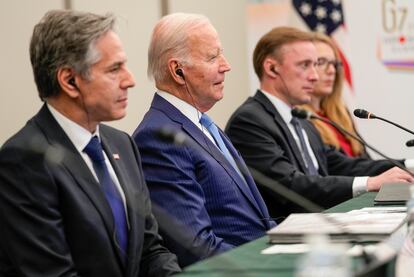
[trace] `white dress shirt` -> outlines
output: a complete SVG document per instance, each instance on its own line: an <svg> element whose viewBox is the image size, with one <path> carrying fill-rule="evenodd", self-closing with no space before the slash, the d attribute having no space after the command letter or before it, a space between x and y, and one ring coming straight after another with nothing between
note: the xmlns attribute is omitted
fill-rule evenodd
<svg viewBox="0 0 414 277"><path fill-rule="evenodd" d="M92 134L87 130L78 124L63 115L51 106L52 105L47 104L48 109L69 138L85 162L95 178L99 184L99 180L94 170L92 161L88 155L83 151L86 146L89 142L93 136L97 135L100 141L99 129L99 125L97 125L96 132ZM104 156L106 165L108 169L110 175L113 181L121 196L125 210L127 216L127 213L125 195L117 177L113 168L104 150L103 152Z"/></svg>
<svg viewBox="0 0 414 277"><path fill-rule="evenodd" d="M201 117L202 113L199 111L193 106L179 98L169 93L160 90L156 93L163 98L176 108L196 126L212 141L212 143L218 147L214 139L208 130L199 122Z"/></svg>
<svg viewBox="0 0 414 277"><path fill-rule="evenodd" d="M296 142L296 144L302 151L299 139L295 131L293 126L290 122L292 118L291 111L291 107L281 100L275 96L265 91L261 90L263 93L276 108L280 114L284 122L285 122L289 129ZM354 177L353 184L352 183L353 196L355 197L366 192L367 192L367 186L368 176L363 176L359 177ZM306 145L316 169L320 169L319 168L318 162L310 144L309 139L305 131L302 129Z"/></svg>

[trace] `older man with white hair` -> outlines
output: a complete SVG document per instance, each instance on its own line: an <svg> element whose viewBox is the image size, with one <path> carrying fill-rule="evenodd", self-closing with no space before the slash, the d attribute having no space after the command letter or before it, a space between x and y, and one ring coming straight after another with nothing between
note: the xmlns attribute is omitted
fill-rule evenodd
<svg viewBox="0 0 414 277"><path fill-rule="evenodd" d="M153 209L169 249L177 255L181 265L187 265L196 261L227 250L264 235L266 231L275 224L269 217L268 211L244 162L225 135L206 114L223 95L225 73L230 70L230 66L224 56L222 47L217 32L205 16L191 14L172 14L161 19L155 27L149 48L148 61L148 75L154 79L157 89L150 109L133 135L141 153L145 178L149 188L152 201L159 209ZM188 145L178 146L164 141L157 136L157 132L163 128L186 134ZM186 235L184 239L178 239L174 227L162 218L173 219Z"/></svg>

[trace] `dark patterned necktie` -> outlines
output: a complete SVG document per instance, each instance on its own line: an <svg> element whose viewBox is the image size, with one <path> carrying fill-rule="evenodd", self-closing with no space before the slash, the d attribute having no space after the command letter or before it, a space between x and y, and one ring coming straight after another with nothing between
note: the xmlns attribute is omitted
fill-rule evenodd
<svg viewBox="0 0 414 277"><path fill-rule="evenodd" d="M128 230L124 206L121 196L109 173L108 169L106 165L102 147L98 137L94 135L83 151L89 156L92 161L95 172L105 196L111 208L114 220L115 226L116 242L121 251L125 263L127 256L128 234Z"/></svg>
<svg viewBox="0 0 414 277"><path fill-rule="evenodd" d="M304 136L303 135L303 129L300 122L297 118L293 117L291 120L291 122L298 136L301 145L302 155L302 156L304 160L308 175L318 175L318 173L312 160L310 154L306 145Z"/></svg>

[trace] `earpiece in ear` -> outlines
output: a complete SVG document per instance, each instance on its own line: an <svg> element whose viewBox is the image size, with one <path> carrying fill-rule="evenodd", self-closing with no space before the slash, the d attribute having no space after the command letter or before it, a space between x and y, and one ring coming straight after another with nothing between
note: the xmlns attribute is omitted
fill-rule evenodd
<svg viewBox="0 0 414 277"><path fill-rule="evenodd" d="M275 70L274 66L271 66L270 68L270 72L271 70L274 74L279 75L279 73Z"/></svg>
<svg viewBox="0 0 414 277"><path fill-rule="evenodd" d="M179 76L184 80L185 80L184 74L182 69L181 68L177 68L179 69L176 69L175 73Z"/></svg>
<svg viewBox="0 0 414 277"><path fill-rule="evenodd" d="M75 82L75 80L76 79L72 78L68 81L69 84L73 86L77 91L78 89L78 88Z"/></svg>

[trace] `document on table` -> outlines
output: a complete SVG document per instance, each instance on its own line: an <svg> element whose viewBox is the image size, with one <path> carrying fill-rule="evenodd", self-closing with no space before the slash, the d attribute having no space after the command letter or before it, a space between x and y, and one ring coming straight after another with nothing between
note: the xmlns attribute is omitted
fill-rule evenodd
<svg viewBox="0 0 414 277"><path fill-rule="evenodd" d="M333 213L325 214L315 213L293 214L289 215L282 223L267 232L271 243L302 243L304 236L314 234L328 234L333 241L358 242L369 241L371 242L380 241L388 236L401 225L407 215L402 212L368 212L363 212Z"/></svg>
<svg viewBox="0 0 414 277"><path fill-rule="evenodd" d="M367 207L347 212L348 213L354 213L352 214L359 213L404 213L407 211L407 207L405 206L377 206L375 207Z"/></svg>

